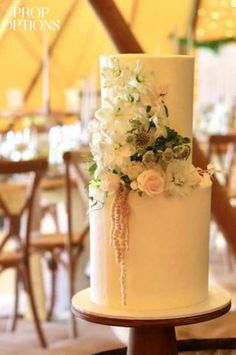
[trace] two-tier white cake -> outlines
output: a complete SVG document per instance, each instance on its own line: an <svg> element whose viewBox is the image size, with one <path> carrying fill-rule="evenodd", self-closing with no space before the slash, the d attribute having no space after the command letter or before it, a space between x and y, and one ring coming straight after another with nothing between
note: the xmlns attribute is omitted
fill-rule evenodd
<svg viewBox="0 0 236 355"><path fill-rule="evenodd" d="M211 185L208 173L194 168L191 163L192 116L193 92L193 58L188 56L162 57L132 54L101 58L102 82L102 108L98 110L93 124L91 148L96 162L91 168L91 172L94 176L90 188L91 209L90 213L91 239L91 301L106 308L132 310L150 310L167 309L190 306L202 301L208 297L208 256Z"/></svg>

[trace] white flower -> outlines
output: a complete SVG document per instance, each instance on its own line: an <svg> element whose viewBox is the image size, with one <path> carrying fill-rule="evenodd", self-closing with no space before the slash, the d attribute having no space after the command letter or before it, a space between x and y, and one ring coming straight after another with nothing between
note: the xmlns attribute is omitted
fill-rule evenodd
<svg viewBox="0 0 236 355"><path fill-rule="evenodd" d="M167 120L167 113L165 107L163 103L159 103L154 109L156 115L162 122Z"/></svg>
<svg viewBox="0 0 236 355"><path fill-rule="evenodd" d="M166 192L171 195L178 195L185 196L189 194L192 190L197 188L201 182L201 177L198 172L196 168L189 162L184 160L174 160L167 165L166 174Z"/></svg>
<svg viewBox="0 0 236 355"><path fill-rule="evenodd" d="M212 183L211 179L211 175L207 172L206 172L202 175L201 180L201 185L205 186L207 185L211 185Z"/></svg>
<svg viewBox="0 0 236 355"><path fill-rule="evenodd" d="M113 91L118 91L119 93L119 89L126 85L131 75L131 73L130 68L121 64L118 58L114 56L111 59L108 67L104 67L102 73L102 84L104 88L112 88Z"/></svg>
<svg viewBox="0 0 236 355"><path fill-rule="evenodd" d="M106 108L101 108L96 111L95 114L95 118L97 118L100 122L101 120L101 122L105 120L105 121L110 120L113 116L113 110L111 108L105 107Z"/></svg>
<svg viewBox="0 0 236 355"><path fill-rule="evenodd" d="M175 146L173 149L174 155L176 159L187 159L189 157L191 150L190 146L186 144L182 144L182 145Z"/></svg>
<svg viewBox="0 0 236 355"><path fill-rule="evenodd" d="M135 180L131 182L130 186L132 190L137 190L138 188L138 184L136 180Z"/></svg>
<svg viewBox="0 0 236 355"><path fill-rule="evenodd" d="M145 165L151 164L155 162L156 157L154 153L155 152L148 150L150 151L145 151L147 152L143 155L142 160Z"/></svg>
<svg viewBox="0 0 236 355"><path fill-rule="evenodd" d="M123 157L128 157L132 156L135 152L135 148L132 146L128 144L126 144L124 145L118 149L116 150L115 154L117 154Z"/></svg>
<svg viewBox="0 0 236 355"><path fill-rule="evenodd" d="M117 174L109 173L102 173L100 176L101 181L100 185L100 189L105 192L108 192L113 193L117 191L120 185L120 178Z"/></svg>
<svg viewBox="0 0 236 355"><path fill-rule="evenodd" d="M165 183L165 177L164 173L161 168L157 168L159 169L149 169L144 171L138 176L137 181L139 190L143 191L144 192L149 196L155 196L163 192Z"/></svg>
<svg viewBox="0 0 236 355"><path fill-rule="evenodd" d="M103 153L103 159L102 159L104 167L110 169L112 169L113 168L115 156L114 149L113 150L111 146L110 149L104 150Z"/></svg>
<svg viewBox="0 0 236 355"><path fill-rule="evenodd" d="M168 163L174 159L174 155L173 150L169 147L167 147L163 153L162 152L161 159L166 163Z"/></svg>
<svg viewBox="0 0 236 355"><path fill-rule="evenodd" d="M123 169L123 171L131 180L135 180L141 173L144 169L144 165L141 163L143 162L133 161L129 163L128 166Z"/></svg>
<svg viewBox="0 0 236 355"><path fill-rule="evenodd" d="M167 130L165 124L164 124L165 122L159 118L158 118L156 114L152 116L151 119L155 125L156 126L155 137L157 138L163 136L163 137L167 137Z"/></svg>

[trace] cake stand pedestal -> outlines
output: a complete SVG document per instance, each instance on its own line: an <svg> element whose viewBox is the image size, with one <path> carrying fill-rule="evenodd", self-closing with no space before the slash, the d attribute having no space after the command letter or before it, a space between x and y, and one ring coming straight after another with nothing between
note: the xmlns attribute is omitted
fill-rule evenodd
<svg viewBox="0 0 236 355"><path fill-rule="evenodd" d="M90 322L113 326L130 327L130 331L128 349L127 355L177 355L177 343L175 335L175 326L186 325L210 320L221 316L230 310L231 304L230 295L222 289L214 286L210 288L208 298L202 302L195 305L180 309L140 311L132 311L109 309L97 305L91 302L89 289L84 290L76 294L72 300L72 311L75 316Z"/></svg>

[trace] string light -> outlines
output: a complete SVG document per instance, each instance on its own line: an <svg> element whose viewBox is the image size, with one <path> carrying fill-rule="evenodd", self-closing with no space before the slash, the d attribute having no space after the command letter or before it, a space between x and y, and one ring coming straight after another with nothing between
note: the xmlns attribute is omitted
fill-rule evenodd
<svg viewBox="0 0 236 355"><path fill-rule="evenodd" d="M198 38L199 37L203 37L205 34L205 30L202 28L198 28L196 32Z"/></svg>
<svg viewBox="0 0 236 355"><path fill-rule="evenodd" d="M231 28L235 26L235 23L231 20L226 20L225 23L227 27Z"/></svg>
<svg viewBox="0 0 236 355"><path fill-rule="evenodd" d="M219 17L219 12L215 11L211 13L211 18L215 20L217 20Z"/></svg>
<svg viewBox="0 0 236 355"><path fill-rule="evenodd" d="M202 0L201 7L198 9L197 16L196 37L202 41L204 40L209 41L216 40L222 40L225 38L236 38L236 0Z"/></svg>
<svg viewBox="0 0 236 355"><path fill-rule="evenodd" d="M215 22L211 22L209 26L209 27L211 30L215 30L217 28L217 24Z"/></svg>
<svg viewBox="0 0 236 355"><path fill-rule="evenodd" d="M217 0L211 0L210 2L210 6L213 7L217 6L218 4Z"/></svg>
<svg viewBox="0 0 236 355"><path fill-rule="evenodd" d="M228 7L229 6L229 2L226 0L221 0L220 5L223 7Z"/></svg>
<svg viewBox="0 0 236 355"><path fill-rule="evenodd" d="M232 30L229 30L225 31L225 33L226 37L230 38L233 37L234 32Z"/></svg>

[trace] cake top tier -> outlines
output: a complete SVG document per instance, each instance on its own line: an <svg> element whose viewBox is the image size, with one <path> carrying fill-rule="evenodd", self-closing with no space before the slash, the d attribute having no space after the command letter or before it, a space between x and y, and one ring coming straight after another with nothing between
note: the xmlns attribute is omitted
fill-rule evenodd
<svg viewBox="0 0 236 355"><path fill-rule="evenodd" d="M158 98L161 89L165 94L165 103L168 110L168 125L177 131L182 135L192 138L192 119L193 97L193 76L194 58L191 56L183 56L179 55L173 56L158 56L147 54L120 54L113 56L100 56L100 62L102 77L104 79L104 74L108 73L107 68L113 69L117 71L124 69L123 79L127 76L128 81L139 89L143 84L149 87L149 98L152 96L154 100ZM106 107L108 103L107 98L112 100L117 93L114 89L116 85L115 81L110 85L105 85L102 79L102 107ZM132 74L138 78L139 86L132 82ZM106 89L104 86L108 86Z"/></svg>
<svg viewBox="0 0 236 355"><path fill-rule="evenodd" d="M96 111L91 127L92 134L91 147L95 162L90 168L90 172L93 177L92 185L98 187L106 193L114 192L118 189L132 190L137 191L140 195L144 193L150 196L154 196L163 192L169 195L177 194L186 195L202 183L201 172L192 166L191 159L193 76L193 58L183 56L161 57L132 54L128 55L106 56L101 57L102 97L102 108Z"/></svg>
<svg viewBox="0 0 236 355"><path fill-rule="evenodd" d="M185 60L188 59L193 60L194 58L194 56L190 55L161 55L141 53L133 53L127 54L129 53L122 53L124 54L102 55L101 54L100 58L110 58L114 57L121 58L132 58L141 59L139 58L145 59L152 58L159 59L157 58L172 59L170 60L177 59Z"/></svg>

